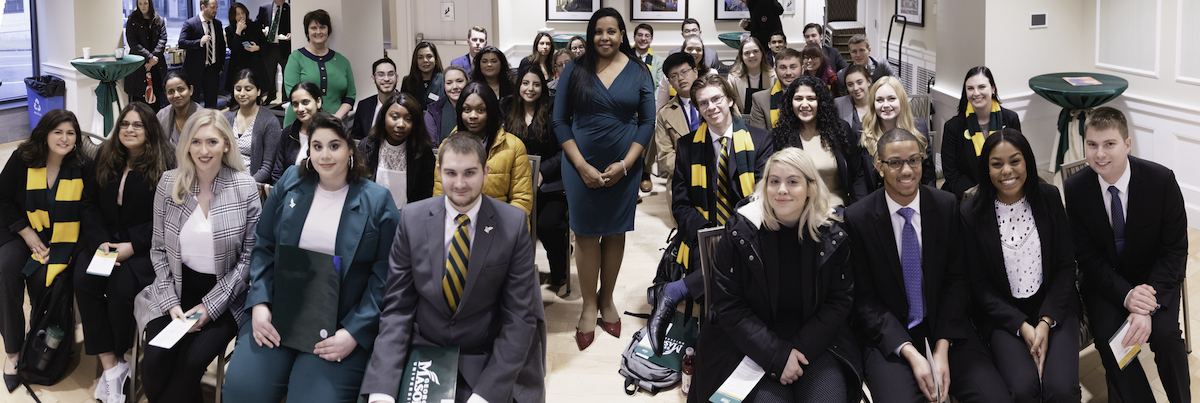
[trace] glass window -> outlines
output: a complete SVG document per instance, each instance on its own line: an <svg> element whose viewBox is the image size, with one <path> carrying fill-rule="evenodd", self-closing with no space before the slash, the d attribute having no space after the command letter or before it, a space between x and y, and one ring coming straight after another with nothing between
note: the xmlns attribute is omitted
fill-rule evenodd
<svg viewBox="0 0 1200 403"><path fill-rule="evenodd" d="M0 18L0 80L5 84L0 86L0 101L8 101L22 99L26 97L26 88L22 79L33 76L33 52L31 35L32 29L30 0L5 0Z"/></svg>
<svg viewBox="0 0 1200 403"><path fill-rule="evenodd" d="M168 39L167 48L177 47L184 21L198 14L199 8L196 0L153 0L155 11L166 19ZM228 25L227 19L229 7L233 2L232 0L218 0L218 10L215 19L221 20L223 27ZM137 0L123 0L123 14L127 18L136 8ZM256 13L257 5L252 13Z"/></svg>

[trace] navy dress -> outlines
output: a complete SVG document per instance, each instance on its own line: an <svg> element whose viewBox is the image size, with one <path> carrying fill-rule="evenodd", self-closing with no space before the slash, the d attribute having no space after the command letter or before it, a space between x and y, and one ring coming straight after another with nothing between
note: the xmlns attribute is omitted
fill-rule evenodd
<svg viewBox="0 0 1200 403"><path fill-rule="evenodd" d="M652 77L643 65L631 59L607 89L598 77L592 77L593 83L590 104L580 110L571 110L568 101L573 95L562 96L570 91L566 85L560 87L555 98L553 125L558 141L564 143L569 140L575 140L579 151L588 163L601 172L610 165L624 158L634 142L646 146L653 134L655 116ZM625 233L633 230L639 185L643 164L641 157L628 169L628 173L613 186L593 189L586 186L572 162L565 158L562 167L563 183L568 201L570 227L576 234L586 236L601 236ZM560 77L560 83L569 83L574 66L574 61L567 63Z"/></svg>

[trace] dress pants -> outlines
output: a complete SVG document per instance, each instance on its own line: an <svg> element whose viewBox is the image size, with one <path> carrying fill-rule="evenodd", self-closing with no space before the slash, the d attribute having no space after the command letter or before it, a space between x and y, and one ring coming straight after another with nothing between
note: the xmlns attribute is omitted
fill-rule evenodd
<svg viewBox="0 0 1200 403"><path fill-rule="evenodd" d="M200 386L202 377L208 366L218 355L225 352L229 342L237 334L237 324L231 312L226 311L197 331L186 335L170 349L148 346L144 349L141 375L149 402L196 403L201 402ZM216 284L216 276L198 273L184 266L183 273L181 307L185 312L200 303L202 299ZM153 340L173 319L168 314L148 322L146 341Z"/></svg>
<svg viewBox="0 0 1200 403"><path fill-rule="evenodd" d="M957 341L949 350L949 360L951 381L950 394L962 402L1012 402L1011 393L1002 380L985 346L977 337L972 336L964 340ZM872 393L873 401L882 403L899 402L927 402L913 375L912 369L907 360L890 352L885 358L878 349L871 347L865 352L864 366L866 382ZM923 332L915 330L925 327L923 324L909 331L910 334L919 333L917 337L913 336L913 346L924 355L924 345Z"/></svg>
<svg viewBox="0 0 1200 403"><path fill-rule="evenodd" d="M847 394L844 370L840 361L831 353L826 352L810 361L809 365L803 366L803 375L790 385L783 385L776 379L765 377L761 380L746 401L753 401L759 403L828 402L847 402Z"/></svg>
<svg viewBox="0 0 1200 403"><path fill-rule="evenodd" d="M1007 331L998 329L991 332L990 343L996 366L1006 384L1013 394L1016 402L1081 402L1081 393L1079 378L1078 345L1079 341L1079 318L1073 311L1068 310L1056 326L1050 330L1044 367L1040 380L1036 365L1023 338Z"/></svg>
<svg viewBox="0 0 1200 403"><path fill-rule="evenodd" d="M538 207L537 234L546 252L550 273L551 284L557 285L561 280L569 280L569 250L567 212L567 201L564 192L544 192L538 191Z"/></svg>
<svg viewBox="0 0 1200 403"><path fill-rule="evenodd" d="M76 261L81 269L74 272L74 289L79 312L83 325L85 350L87 354L94 355L111 352L121 357L132 345L136 331L133 313L135 296L145 287L153 282L155 278L154 269L147 252L135 254L114 268L109 278L85 272L94 255L94 250L82 250L77 254Z"/></svg>
<svg viewBox="0 0 1200 403"><path fill-rule="evenodd" d="M302 352L288 347L277 346L273 348L258 345L254 340L252 323L248 320L241 328L223 388L223 400L230 403L245 403L278 402L286 396L288 403L320 402L325 403L354 403L358 398L359 392L371 353L359 345L346 357L339 362L325 360L309 351Z"/></svg>
<svg viewBox="0 0 1200 403"><path fill-rule="evenodd" d="M3 319L0 328L0 337L3 337L6 354L17 354L21 349L26 331L26 322L24 306L24 296L27 289L31 303L36 305L46 289L45 284L46 271L42 269L37 270L30 278L26 278L21 274L21 270L30 257L30 250L23 239L18 236L0 246L0 305L0 315Z"/></svg>
<svg viewBox="0 0 1200 403"><path fill-rule="evenodd" d="M199 102L203 99L202 105L204 108L213 109L217 108L217 101L220 85L220 74L224 63L223 58L218 58L219 60L214 64L204 67L198 85L194 85L195 90L193 94L193 101ZM191 79L196 81L196 78Z"/></svg>
<svg viewBox="0 0 1200 403"><path fill-rule="evenodd" d="M262 58L265 66L266 77L260 77L258 82L265 82L263 86L266 102L269 103L277 99L276 93L280 91L278 90L276 82L278 71L284 71L291 52L290 46L284 46L283 43L267 43L265 47L265 51ZM288 97L284 95L285 100Z"/></svg>
<svg viewBox="0 0 1200 403"><path fill-rule="evenodd" d="M1089 326L1095 337L1095 347L1100 353L1110 390L1115 390L1122 402L1154 402L1154 396L1144 371L1139 361L1135 359L1122 370L1118 367L1114 356L1107 342L1129 315L1126 309L1090 292L1084 292L1084 302L1088 310ZM1155 353L1155 361L1165 393L1171 403L1191 402L1188 357L1181 335L1179 320L1179 289L1170 294L1160 294L1156 296L1161 306L1152 317L1152 329L1148 341L1150 349Z"/></svg>

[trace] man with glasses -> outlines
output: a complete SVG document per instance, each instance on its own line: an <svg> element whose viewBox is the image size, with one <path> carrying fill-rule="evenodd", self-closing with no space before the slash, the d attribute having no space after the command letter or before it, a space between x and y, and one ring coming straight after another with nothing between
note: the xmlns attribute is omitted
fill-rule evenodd
<svg viewBox="0 0 1200 403"><path fill-rule="evenodd" d="M698 112L690 101L690 89L697 76L696 64L692 56L682 53L676 53L667 57L663 64L669 84L679 96L670 99L657 111L654 137L655 159L661 172L665 172L669 183L675 168L676 140L697 129L701 120ZM671 188L669 184L667 189L669 198Z"/></svg>
<svg viewBox="0 0 1200 403"><path fill-rule="evenodd" d="M391 59L385 57L374 62L372 79L377 89L377 94L369 97L358 102L354 119L354 124L351 130L351 134L355 139L360 140L368 136L379 113L382 101L390 98L395 92L397 80L396 66Z"/></svg>
<svg viewBox="0 0 1200 403"><path fill-rule="evenodd" d="M774 128L778 121L779 111L779 105L783 102L782 95L785 89L797 78L801 75L801 56L799 52L790 48L784 48L776 56L775 72L776 76L776 81L770 90L756 92L752 97L752 105L747 123L749 125L770 130Z"/></svg>
<svg viewBox="0 0 1200 403"><path fill-rule="evenodd" d="M469 53L451 61L451 65L456 65L463 67L469 77L471 72L474 59L479 52L487 46L487 30L479 26L474 26L469 29L468 33Z"/></svg>
<svg viewBox="0 0 1200 403"><path fill-rule="evenodd" d="M698 20L691 18L686 18L681 25L681 36L686 39L689 36L694 35L702 38L702 32ZM703 63L715 71L719 71L721 64L714 49L704 46L704 58ZM669 51L669 55L673 55L682 51L682 46Z"/></svg>

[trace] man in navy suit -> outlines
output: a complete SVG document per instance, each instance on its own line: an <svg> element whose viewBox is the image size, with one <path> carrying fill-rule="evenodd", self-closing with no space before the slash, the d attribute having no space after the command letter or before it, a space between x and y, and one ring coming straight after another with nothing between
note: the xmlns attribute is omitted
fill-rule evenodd
<svg viewBox="0 0 1200 403"><path fill-rule="evenodd" d="M292 51L291 42L290 11L290 4L283 0L272 0L260 6L255 21L264 28L264 33L268 39L263 58L268 73L267 84L262 87L267 95L265 100L268 104L274 101L277 93L276 80L276 65L280 71L285 68L289 56Z"/></svg>
<svg viewBox="0 0 1200 403"><path fill-rule="evenodd" d="M225 61L226 45L221 22L216 19L218 4L216 0L200 0L200 14L187 20L183 26L178 43L179 47L186 50L183 70L194 80L199 81L199 92L193 92L193 100L198 102L202 92L205 108L216 108L220 77Z"/></svg>
<svg viewBox="0 0 1200 403"><path fill-rule="evenodd" d="M377 94L359 101L355 111L354 124L350 132L357 141L369 136L374 123L379 113L379 106L394 94L398 78L394 61L385 57L374 62L372 72L372 80L377 89Z"/></svg>
<svg viewBox="0 0 1200 403"><path fill-rule="evenodd" d="M1153 352L1164 391L1170 402L1190 402L1190 374L1179 322L1181 284L1184 278L1187 249L1187 223L1183 195L1172 171L1161 165L1131 156L1127 121L1123 113L1109 106L1094 109L1086 124L1085 153L1088 166L1065 181L1066 209L1073 228L1076 258L1082 277L1081 294L1110 388L1125 402L1154 402L1154 394L1137 358L1120 370L1108 341L1125 321L1129 323L1129 331L1121 343L1126 346L1148 343Z"/></svg>
<svg viewBox="0 0 1200 403"><path fill-rule="evenodd" d="M487 37L488 35L487 30L479 26L474 26L469 29L468 33L469 53L460 57L456 58L451 61L451 65L456 65L464 68L468 76L470 75L475 57L483 48L487 46Z"/></svg>

